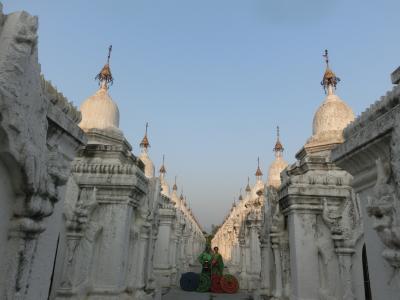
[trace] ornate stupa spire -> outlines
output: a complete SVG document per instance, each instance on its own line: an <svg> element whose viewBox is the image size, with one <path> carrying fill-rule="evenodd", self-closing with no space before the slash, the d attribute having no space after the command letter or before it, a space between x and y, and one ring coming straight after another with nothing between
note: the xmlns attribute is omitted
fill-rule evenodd
<svg viewBox="0 0 400 300"><path fill-rule="evenodd" d="M269 168L267 183L267 186L273 186L273 187L277 188L281 185L280 173L286 168L287 164L284 160L283 157L283 153L284 149L282 144L280 140L280 130L278 125L277 128L277 139L274 147L273 150L275 153L275 159L272 163Z"/></svg>
<svg viewBox="0 0 400 300"><path fill-rule="evenodd" d="M284 150L283 146L280 140L280 129L278 125L277 127L277 139L274 147L273 150L275 153L275 157L281 157Z"/></svg>
<svg viewBox="0 0 400 300"><path fill-rule="evenodd" d="M177 191L178 187L177 186L177 176L175 176L173 188L173 191Z"/></svg>
<svg viewBox="0 0 400 300"><path fill-rule="evenodd" d="M145 166L145 173L146 177L151 178L155 177L154 176L154 165L150 158L148 154L148 149L150 146L147 136L148 124L147 122L146 125L145 134L140 144L142 151L139 157L141 159Z"/></svg>
<svg viewBox="0 0 400 300"><path fill-rule="evenodd" d="M257 161L257 165L258 163L257 169L255 174L257 181L263 180L262 179L263 174L260 168L260 161L258 156Z"/></svg>
<svg viewBox="0 0 400 300"><path fill-rule="evenodd" d="M337 77L334 72L330 69L329 65L329 61L328 50L325 50L323 56L325 60L326 65L326 69L322 80L321 83L326 93L329 95L334 93L334 88L335 90L339 81L340 83L340 78Z"/></svg>
<svg viewBox="0 0 400 300"><path fill-rule="evenodd" d="M240 192L239 196L238 200L239 198L239 201L243 200L242 193L242 188L240 188Z"/></svg>
<svg viewBox="0 0 400 300"><path fill-rule="evenodd" d="M161 166L159 171L160 173L160 181L162 190L161 193L166 196L169 197L170 195L169 185L165 179L166 170L165 165L165 155L163 155L162 165Z"/></svg>
<svg viewBox="0 0 400 300"><path fill-rule="evenodd" d="M99 81L99 85L103 88L108 88L109 84L113 85L113 79L109 63L110 61L111 54L112 50L112 45L110 45L108 51L107 62L103 67L101 71L96 75L95 79Z"/></svg>
<svg viewBox="0 0 400 300"><path fill-rule="evenodd" d="M166 171L165 164L165 155L163 155L162 164L159 171L161 174L165 175Z"/></svg>
<svg viewBox="0 0 400 300"><path fill-rule="evenodd" d="M246 193L250 193L251 189L250 187L249 180L250 180L248 176L247 184L245 189Z"/></svg>
<svg viewBox="0 0 400 300"><path fill-rule="evenodd" d="M148 132L148 122L146 122L145 133L145 134L140 144L140 147L147 150L150 146L150 145L147 134Z"/></svg>

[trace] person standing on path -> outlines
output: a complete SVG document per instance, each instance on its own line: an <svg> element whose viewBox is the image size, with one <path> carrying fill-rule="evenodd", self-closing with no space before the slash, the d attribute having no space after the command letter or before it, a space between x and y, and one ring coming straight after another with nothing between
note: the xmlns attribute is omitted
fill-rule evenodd
<svg viewBox="0 0 400 300"><path fill-rule="evenodd" d="M215 247L213 248L214 252L211 263L212 273L217 275L222 276L223 274L224 265L222 255L218 253L219 248L217 247Z"/></svg>
<svg viewBox="0 0 400 300"><path fill-rule="evenodd" d="M211 262L213 258L213 256L210 245L207 245L205 249L200 255L198 258L198 260L202 266L202 274L206 274L210 276L211 274Z"/></svg>

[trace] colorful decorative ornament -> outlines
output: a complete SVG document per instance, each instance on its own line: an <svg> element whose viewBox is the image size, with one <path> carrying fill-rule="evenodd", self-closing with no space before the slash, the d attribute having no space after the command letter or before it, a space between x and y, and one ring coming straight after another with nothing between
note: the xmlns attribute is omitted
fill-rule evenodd
<svg viewBox="0 0 400 300"><path fill-rule="evenodd" d="M224 292L232 294L237 292L239 288L238 280L232 275L228 274L224 275L223 275L220 281L221 287Z"/></svg>
<svg viewBox="0 0 400 300"><path fill-rule="evenodd" d="M200 278L199 274L192 272L189 272L182 274L180 280L180 286L182 290L187 291L195 291L199 286L199 278Z"/></svg>
<svg viewBox="0 0 400 300"><path fill-rule="evenodd" d="M213 274L211 277L211 286L210 291L214 293L222 293L224 292L221 286L221 284L220 282L222 277L221 276L217 274Z"/></svg>
<svg viewBox="0 0 400 300"><path fill-rule="evenodd" d="M203 274L200 274L199 284L197 290L199 292L208 292L210 289L211 285L211 281L210 277L206 274L202 273Z"/></svg>

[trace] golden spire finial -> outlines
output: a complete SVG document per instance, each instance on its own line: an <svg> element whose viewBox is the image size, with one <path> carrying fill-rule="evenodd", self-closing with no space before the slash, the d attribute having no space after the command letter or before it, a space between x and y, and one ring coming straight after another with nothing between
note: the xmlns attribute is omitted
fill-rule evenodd
<svg viewBox="0 0 400 300"><path fill-rule="evenodd" d="M165 174L166 173L166 169L164 164L165 160L165 155L163 154L162 166L161 167L159 171L160 173Z"/></svg>
<svg viewBox="0 0 400 300"><path fill-rule="evenodd" d="M333 93L332 89L328 88L331 87L336 89L337 84L341 81L340 80L330 68L329 65L329 61L328 50L326 49L323 55L326 65L326 70L322 79L321 84L323 86L325 93Z"/></svg>
<svg viewBox="0 0 400 300"><path fill-rule="evenodd" d="M147 135L148 127L148 122L146 122L145 133L145 134L140 144L140 147L147 148L151 147L150 146L150 143L149 143Z"/></svg>
<svg viewBox="0 0 400 300"><path fill-rule="evenodd" d="M108 84L113 84L113 79L109 64L111 55L112 47L112 45L109 46L109 47L107 59L107 62L103 67L99 74L96 75L95 79L98 80L99 80L99 84L103 87L108 88Z"/></svg>
<svg viewBox="0 0 400 300"><path fill-rule="evenodd" d="M326 68L329 69L329 58L328 51L326 48L325 51L323 55L323 56L325 59L326 64Z"/></svg>
<svg viewBox="0 0 400 300"><path fill-rule="evenodd" d="M283 152L284 149L280 141L280 129L278 125L277 127L277 140L274 148L273 149L274 152Z"/></svg>
<svg viewBox="0 0 400 300"><path fill-rule="evenodd" d="M263 174L260 168L260 163L259 156L257 159L258 165L255 175L255 176L260 177L263 175Z"/></svg>
<svg viewBox="0 0 400 300"><path fill-rule="evenodd" d="M178 188L177 187L177 176L175 176L174 185L173 186L173 190L175 190L175 192Z"/></svg>
<svg viewBox="0 0 400 300"><path fill-rule="evenodd" d="M107 64L109 64L110 58L111 57L112 45L110 45L109 48L107 60Z"/></svg>

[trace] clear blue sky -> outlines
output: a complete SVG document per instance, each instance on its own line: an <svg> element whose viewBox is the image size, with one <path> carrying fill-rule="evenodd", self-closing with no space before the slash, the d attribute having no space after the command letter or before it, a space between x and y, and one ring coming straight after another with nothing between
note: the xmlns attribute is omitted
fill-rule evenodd
<svg viewBox="0 0 400 300"><path fill-rule="evenodd" d="M324 49L329 48L332 68L342 80L336 91L358 114L392 87L389 75L400 63L399 15L400 1L334 1L312 0L303 1L271 0L238 1L232 0L105 1L3 0L5 13L23 9L39 17L39 56L43 73L77 106L98 89L94 77L104 64L108 45L113 44L111 65L115 81L110 93L119 106L121 117L120 126L133 146L134 154L139 152L138 145L143 135L145 122L149 121L150 154L158 169L163 152L166 156L166 165L170 182L178 174L178 186L183 188L191 206L202 224L208 229L211 223L220 223L249 175L254 183L257 155L261 159L264 175L273 157L276 125L280 125L286 160L294 163L294 155L310 135L313 114L324 98L324 92L319 84L324 70L322 54Z"/></svg>

